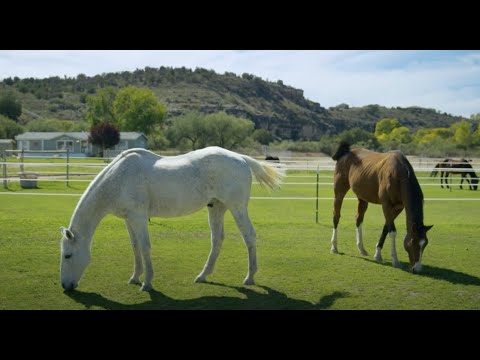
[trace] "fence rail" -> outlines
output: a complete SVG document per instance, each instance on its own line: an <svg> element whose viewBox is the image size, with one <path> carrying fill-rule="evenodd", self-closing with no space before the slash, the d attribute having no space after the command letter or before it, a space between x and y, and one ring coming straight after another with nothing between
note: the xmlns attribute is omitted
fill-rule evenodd
<svg viewBox="0 0 480 360"><path fill-rule="evenodd" d="M326 201L332 201L335 199L332 197L287 197L273 196L269 197L255 196L251 196L250 199L253 200L272 200L301 201L314 201L312 200L319 201L317 200ZM9 195L40 196L67 196L80 197L83 193L51 193L29 192L1 192L0 190L0 195ZM480 201L480 198L425 198L424 201ZM351 201L358 201L357 197L345 197L344 200Z"/></svg>
<svg viewBox="0 0 480 360"><path fill-rule="evenodd" d="M95 175L108 165L107 163L77 162L71 162L67 151L52 151L48 153L66 153L66 162L25 162L24 153L36 153L35 151L5 150L9 153L21 153L20 161L7 161L5 155L0 163L2 170L2 177L0 178L3 182L4 188L8 188L8 182L41 181L46 181L55 182L66 181L67 186L72 182L90 182ZM284 181L283 186L319 185L325 186L326 185L332 186L333 182L320 182L319 179L332 179L331 174L322 176L322 172L333 172L335 168L335 162L328 158L314 158L310 159L296 158L271 163L286 171L301 171L312 172L312 175L307 175L289 174L286 178L295 178L312 179L316 178L316 182L294 181L290 182ZM434 164L438 163L437 159L424 159L416 158L410 160L416 173L431 173L434 169ZM22 178L21 174L25 172L27 166L31 172L36 172L36 178L32 179ZM472 169L453 168L449 171L472 173ZM434 180L429 176L417 176L418 180ZM438 186L438 182L434 183L426 181L422 186ZM480 159L469 162L474 166L480 163ZM65 171L58 171L58 169L47 170L53 168L64 167ZM427 165L432 163L432 167ZM437 179L442 178L446 177L437 177Z"/></svg>

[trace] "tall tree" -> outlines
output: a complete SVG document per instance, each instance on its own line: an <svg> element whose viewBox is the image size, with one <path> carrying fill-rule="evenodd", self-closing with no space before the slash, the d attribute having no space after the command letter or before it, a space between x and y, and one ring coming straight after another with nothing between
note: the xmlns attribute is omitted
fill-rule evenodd
<svg viewBox="0 0 480 360"><path fill-rule="evenodd" d="M389 137L392 131L396 128L401 126L398 120L398 119L393 118L389 119L390 118L384 118L377 122L375 126L375 135L380 142L384 142L389 140Z"/></svg>
<svg viewBox="0 0 480 360"><path fill-rule="evenodd" d="M468 121L464 119L459 122L452 124L451 128L454 129L454 136L455 142L459 148L466 149L470 148L474 142L474 138L472 130L472 124Z"/></svg>
<svg viewBox="0 0 480 360"><path fill-rule="evenodd" d="M86 98L87 109L86 113L85 118L91 125L95 125L102 122L106 122L118 125L117 117L114 110L114 102L117 94L117 90L110 86L109 86L102 89L98 90L97 95L91 95Z"/></svg>
<svg viewBox="0 0 480 360"><path fill-rule="evenodd" d="M258 129L254 131L252 136L254 140L263 145L269 145L274 139L273 135L267 130L265 129Z"/></svg>
<svg viewBox="0 0 480 360"><path fill-rule="evenodd" d="M191 149L194 150L205 146L209 138L208 130L206 124L205 115L198 112L191 112L177 118L173 122L172 126L169 127L167 135L173 143L177 144L184 139L191 143Z"/></svg>
<svg viewBox="0 0 480 360"><path fill-rule="evenodd" d="M0 115L0 138L3 139L14 139L16 135L22 134L25 131L23 127L14 121L9 118L2 115Z"/></svg>
<svg viewBox="0 0 480 360"><path fill-rule="evenodd" d="M119 91L114 102L114 113L116 114L122 130L127 131L140 131L145 134L149 134L153 130L156 125L162 124L164 118L166 114L166 106L160 103L152 91L148 89L142 89L132 86L128 86Z"/></svg>
<svg viewBox="0 0 480 360"><path fill-rule="evenodd" d="M413 138L410 132L410 129L404 126L402 126L394 128L390 134L390 140L394 140L400 143L406 144L407 143L411 142Z"/></svg>
<svg viewBox="0 0 480 360"><path fill-rule="evenodd" d="M473 121L478 121L476 122L480 121L480 113L475 113L477 114L471 114L470 119Z"/></svg>
<svg viewBox="0 0 480 360"><path fill-rule="evenodd" d="M207 128L211 136L209 143L212 145L216 145L228 149L232 149L239 145L252 134L254 127L254 123L249 120L236 117L223 112L211 114L206 116Z"/></svg>
<svg viewBox="0 0 480 360"><path fill-rule="evenodd" d="M22 113L22 105L21 103L12 92L6 92L0 99L0 114L5 116L13 120L18 121L18 119Z"/></svg>

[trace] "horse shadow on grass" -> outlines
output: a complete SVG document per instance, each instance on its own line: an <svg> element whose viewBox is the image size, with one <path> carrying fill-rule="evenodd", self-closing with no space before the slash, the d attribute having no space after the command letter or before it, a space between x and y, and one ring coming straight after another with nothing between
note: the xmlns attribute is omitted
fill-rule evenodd
<svg viewBox="0 0 480 360"><path fill-rule="evenodd" d="M472 285L476 286L480 286L480 278L472 275L446 268L442 268L423 264L421 273L414 275L419 276L429 277L438 280L442 280L447 281L453 284ZM380 263L372 259L353 255L348 256L356 258L383 266L392 266L391 263L392 262L384 261ZM400 270L411 273L409 263L405 262L400 262L401 266Z"/></svg>
<svg viewBox="0 0 480 360"><path fill-rule="evenodd" d="M242 287L230 286L220 283L208 282L207 285L219 286L234 289L245 296L246 298L231 297L225 296L207 296L191 299L175 299L155 290L149 292L150 300L139 304L124 304L107 298L97 293L92 292L70 291L64 291L65 295L89 309L93 306L109 310L211 310L292 310L316 310L327 309L331 307L337 299L350 296L345 292L335 291L328 295L322 296L316 305L307 301L290 298L284 294L266 286L256 286L262 289L267 293L260 293L250 288Z"/></svg>

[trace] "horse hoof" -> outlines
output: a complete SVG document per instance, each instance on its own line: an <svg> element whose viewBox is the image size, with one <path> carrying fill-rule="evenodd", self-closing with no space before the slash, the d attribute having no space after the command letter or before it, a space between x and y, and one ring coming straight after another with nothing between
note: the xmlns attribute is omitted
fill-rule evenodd
<svg viewBox="0 0 480 360"><path fill-rule="evenodd" d="M194 281L194 283L206 283L206 278L204 276L200 276L200 275L196 277Z"/></svg>
<svg viewBox="0 0 480 360"><path fill-rule="evenodd" d="M332 248L330 251L331 253L336 254L338 253L338 250L336 248Z"/></svg>
<svg viewBox="0 0 480 360"><path fill-rule="evenodd" d="M361 250L361 255L364 256L368 256L368 254L364 249L362 252Z"/></svg>
<svg viewBox="0 0 480 360"><path fill-rule="evenodd" d="M129 279L128 284L139 285L143 284L141 282L141 281L132 277L132 278Z"/></svg>
<svg viewBox="0 0 480 360"><path fill-rule="evenodd" d="M375 256L374 259L375 261L380 263L384 261L383 260L381 256Z"/></svg>
<svg viewBox="0 0 480 360"><path fill-rule="evenodd" d="M140 289L142 291L148 291L146 292L153 290L153 287L152 286L147 284L143 284Z"/></svg>
<svg viewBox="0 0 480 360"><path fill-rule="evenodd" d="M244 280L243 284L246 285L255 285L255 283L253 279L248 279L248 278Z"/></svg>
<svg viewBox="0 0 480 360"><path fill-rule="evenodd" d="M396 268L401 268L401 266L400 262L394 262L393 261L392 266Z"/></svg>

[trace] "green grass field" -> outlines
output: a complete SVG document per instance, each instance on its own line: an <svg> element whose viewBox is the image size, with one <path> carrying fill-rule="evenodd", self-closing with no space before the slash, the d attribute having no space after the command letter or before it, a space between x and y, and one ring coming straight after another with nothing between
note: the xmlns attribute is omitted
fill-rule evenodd
<svg viewBox="0 0 480 360"><path fill-rule="evenodd" d="M67 226L79 196L54 196L12 195L22 193L56 193L81 194L88 183L72 183L69 188L62 182L52 183L39 181L39 189L23 190L18 183L9 183L9 190L0 189L0 309L480 309L480 224L478 220L480 201L458 200L462 198L480 198L480 191L458 190L458 176L452 192L436 186L422 186L426 198L455 199L450 201L430 200L425 201L425 224L435 226L429 233L429 244L424 253L422 274L414 275L407 271L408 258L402 243L405 232L405 214L401 214L397 220L397 250L403 269L392 268L390 261L390 244L387 238L383 252L384 263L380 264L371 260L384 221L380 206L370 204L363 227L365 247L369 253L368 257L361 257L355 245L355 223L356 201L345 200L340 223L338 243L340 254L330 254L332 200L319 200L319 223L315 224L315 200L270 200L254 199L250 201L250 215L257 233L258 270L255 287L241 285L247 271L246 249L230 214L226 214L226 237L214 272L205 285L192 282L202 268L210 250L210 237L206 209L192 215L173 219L153 218L149 226L155 275L153 282L155 290L149 293L139 291L139 287L126 284L133 270L133 256L126 228L122 220L112 216L103 219L93 238L92 259L76 291L65 293L59 284L60 226ZM252 197L315 197L315 184L287 185L293 182L316 182L314 173L290 172L281 190L270 194L253 184ZM332 185L321 185L320 197L332 198ZM433 183L426 179L420 183ZM346 198L354 197L350 191ZM332 181L326 177L321 182Z"/></svg>

